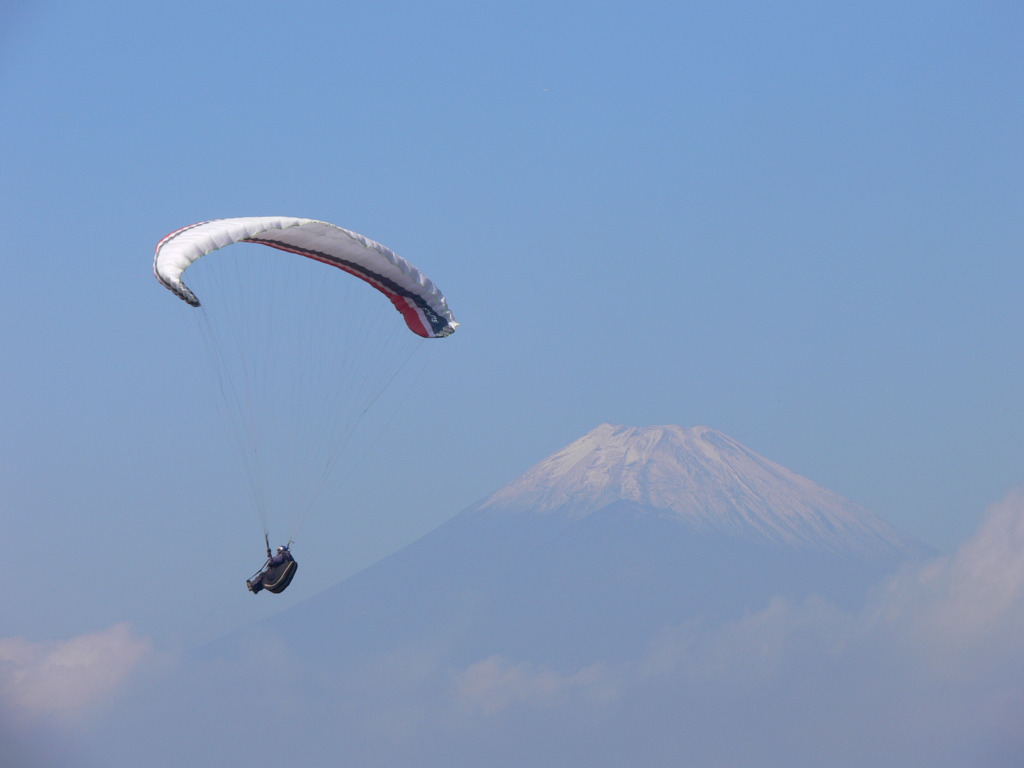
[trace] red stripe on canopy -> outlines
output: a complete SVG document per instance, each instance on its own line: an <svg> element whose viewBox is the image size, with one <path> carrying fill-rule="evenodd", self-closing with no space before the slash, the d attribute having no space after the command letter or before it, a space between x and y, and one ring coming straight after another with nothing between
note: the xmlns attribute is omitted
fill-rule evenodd
<svg viewBox="0 0 1024 768"><path fill-rule="evenodd" d="M421 337L430 338L434 336L429 327L424 321L422 314L411 300L388 289L364 273L330 259L320 257L302 249L291 247L281 243L253 238L242 240L269 246L284 251L292 253L335 267L364 281L386 296L401 314L410 330Z"/></svg>

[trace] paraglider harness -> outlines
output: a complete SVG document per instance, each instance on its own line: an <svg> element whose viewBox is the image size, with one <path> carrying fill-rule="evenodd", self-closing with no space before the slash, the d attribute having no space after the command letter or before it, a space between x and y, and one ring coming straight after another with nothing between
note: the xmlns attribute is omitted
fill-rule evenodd
<svg viewBox="0 0 1024 768"><path fill-rule="evenodd" d="M248 589L256 594L261 588L273 593L283 592L290 584L297 569L297 564L289 550L292 540L283 548L284 562L276 565L271 565L273 556L269 543L269 536L265 533L267 559L259 571L250 578L247 582Z"/></svg>

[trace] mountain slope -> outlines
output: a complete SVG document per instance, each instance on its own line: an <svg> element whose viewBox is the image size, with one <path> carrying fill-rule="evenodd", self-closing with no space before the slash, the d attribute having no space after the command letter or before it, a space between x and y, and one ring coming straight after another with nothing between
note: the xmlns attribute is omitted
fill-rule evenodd
<svg viewBox="0 0 1024 768"><path fill-rule="evenodd" d="M764 607L773 596L800 599L814 593L850 607L862 601L868 588L906 559L927 551L867 511L756 454L726 436L707 428L653 427L639 428L602 425L426 536L343 583L284 612L282 618L253 631L278 633L299 655L322 658L324 665L355 668L382 654L431 650L431 655L456 665L499 655L569 670L591 662L635 656L662 630L690 622L718 625Z"/></svg>

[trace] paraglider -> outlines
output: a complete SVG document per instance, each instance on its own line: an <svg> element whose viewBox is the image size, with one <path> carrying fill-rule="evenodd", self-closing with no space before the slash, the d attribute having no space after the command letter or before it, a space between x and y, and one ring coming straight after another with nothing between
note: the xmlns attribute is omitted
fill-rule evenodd
<svg viewBox="0 0 1024 768"><path fill-rule="evenodd" d="M268 545L267 552L267 560L258 573L246 581L247 589L255 595L264 589L272 593L279 593L284 591L291 582L297 569L297 563L292 556L288 544L277 547L276 553L272 554Z"/></svg>
<svg viewBox="0 0 1024 768"><path fill-rule="evenodd" d="M152 268L157 281L196 309L232 435L236 442L267 545L267 564L246 584L251 592L282 592L298 570L289 546L315 505L321 504L335 464L345 464L350 473L356 461L343 452L364 416L406 364L418 346L403 339L445 338L458 326L442 293L430 279L391 249L364 236L321 220L290 217L246 217L204 221L176 230L158 242ZM271 554L268 541L269 520L287 512L296 517L288 543ZM369 316L383 302L364 300L361 285L368 285L387 298L414 337L399 324ZM189 269L220 248L231 252L211 260L224 267L201 266L199 276ZM186 272L200 282L211 281L197 292L211 297L206 303L182 280ZM288 283L298 275L309 284L289 295ZM246 243L269 246L256 250L226 248Z"/></svg>

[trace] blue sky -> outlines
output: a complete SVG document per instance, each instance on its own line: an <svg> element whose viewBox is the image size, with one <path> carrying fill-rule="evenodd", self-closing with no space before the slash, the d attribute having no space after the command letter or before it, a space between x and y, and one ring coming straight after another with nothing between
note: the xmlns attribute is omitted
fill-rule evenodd
<svg viewBox="0 0 1024 768"><path fill-rule="evenodd" d="M159 643L186 643L289 605L301 590L253 605L239 585L259 564L259 539L215 418L216 403L186 308L151 277L152 246L168 231L210 217L280 214L324 219L379 240L418 265L444 289L461 328L417 359L424 369L401 394L396 418L337 500L339 515L318 517L303 550L304 595L323 589L416 538L599 423L708 425L849 498L937 548L950 552L974 532L984 509L1024 480L1022 196L1024 97L1020 58L1024 13L1013 3L261 3L36 3L5 5L0 42L2 204L6 214L0 417L0 513L16 584L5 591L0 635L59 640L127 621Z"/></svg>

